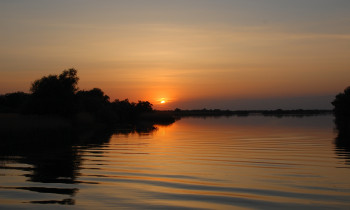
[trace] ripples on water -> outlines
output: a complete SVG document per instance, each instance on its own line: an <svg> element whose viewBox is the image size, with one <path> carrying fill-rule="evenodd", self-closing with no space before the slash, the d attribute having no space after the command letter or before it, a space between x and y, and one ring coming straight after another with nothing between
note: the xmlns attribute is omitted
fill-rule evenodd
<svg viewBox="0 0 350 210"><path fill-rule="evenodd" d="M323 116L299 118L281 118L255 116L249 117L214 118L184 118L169 126L159 126L156 131L150 132L115 134L105 139L88 144L77 144L73 146L56 146L25 150L18 152L2 152L0 158L0 208L60 208L64 207L84 209L119 208L124 207L132 209L170 209L174 208L189 209L294 209L298 208L311 209L350 209L350 181L349 150L334 143L336 135L333 130L332 116Z"/></svg>

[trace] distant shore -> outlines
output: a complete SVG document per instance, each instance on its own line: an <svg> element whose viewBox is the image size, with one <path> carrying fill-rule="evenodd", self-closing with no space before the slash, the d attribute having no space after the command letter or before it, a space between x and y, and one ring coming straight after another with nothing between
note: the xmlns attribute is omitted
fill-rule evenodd
<svg viewBox="0 0 350 210"><path fill-rule="evenodd" d="M138 118L128 122L113 123L105 122L98 122L85 119L86 115L79 115L75 118L68 119L60 116L46 115L24 115L17 113L0 113L0 146L5 147L9 146L13 147L19 142L25 142L29 141L36 145L49 144L53 142L80 143L85 143L93 141L97 136L110 135L114 133L147 133L156 130L158 125L170 125L181 118L192 117L204 118L209 117L246 117L258 115L269 117L305 117L312 116L333 114L332 110L253 110L237 111L212 109L192 110L181 110L177 109L165 111L155 110L151 112L141 114Z"/></svg>
<svg viewBox="0 0 350 210"><path fill-rule="evenodd" d="M74 118L68 119L59 116L49 115L24 115L17 113L0 113L0 131L4 132L11 131L17 132L18 131L31 131L66 129L72 127L84 128L97 127L104 127L108 125L110 127L125 127L126 124L131 125L129 126L142 124L153 125L168 125L173 123L183 117L205 117L236 116L248 116L252 115L273 116L279 117L288 116L294 116L298 117L333 114L333 110L306 110L302 109L292 110L284 110L280 109L274 110L234 110L236 111L229 110L211 109L189 110L184 110L177 109L173 110L154 110L154 111L141 114L138 118L132 121L112 124L108 123L98 123L84 119L90 116L86 115L78 115Z"/></svg>
<svg viewBox="0 0 350 210"><path fill-rule="evenodd" d="M324 115L333 114L333 110L319 109L309 109L305 110L303 109L285 110L281 109L271 110L237 110L233 111L231 110L209 109L184 110L178 109L174 109L176 110L156 111L156 112L165 114L173 116L176 118L186 117L190 117L223 116L246 116L253 115L274 116L278 117L285 116L294 116L298 117L320 115Z"/></svg>

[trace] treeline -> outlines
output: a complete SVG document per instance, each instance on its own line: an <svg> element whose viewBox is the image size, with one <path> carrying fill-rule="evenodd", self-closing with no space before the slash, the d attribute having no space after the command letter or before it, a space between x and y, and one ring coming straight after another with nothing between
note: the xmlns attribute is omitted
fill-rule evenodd
<svg viewBox="0 0 350 210"><path fill-rule="evenodd" d="M331 114L332 112L332 110L316 109L307 110L301 109L285 110L281 109L278 109L274 110L270 110L256 111L266 116L273 115L281 115L302 116L323 115L321 114Z"/></svg>
<svg viewBox="0 0 350 210"><path fill-rule="evenodd" d="M127 99L123 100L115 100L111 102L109 97L100 88L94 88L90 90L78 90L78 83L79 79L77 75L77 70L73 69L69 69L64 71L59 75L53 75L45 76L33 82L30 89L30 93L17 92L0 95L0 113L19 113L25 115L31 115L60 116L72 120L77 119L84 122L120 123L127 122L132 122L138 120L143 114L150 113L154 111L150 102L146 101L131 102Z"/></svg>
<svg viewBox="0 0 350 210"><path fill-rule="evenodd" d="M311 110L298 109L292 110L285 110L281 109L271 110L239 110L233 111L229 110L211 109L189 110L182 110L178 108L177 108L173 111L168 111L168 112L180 117L187 116L195 117L196 116L200 117L211 116L246 116L253 115L276 116L278 117L283 116L296 116L298 117L316 115L327 114L331 114L333 110L317 110L319 109Z"/></svg>

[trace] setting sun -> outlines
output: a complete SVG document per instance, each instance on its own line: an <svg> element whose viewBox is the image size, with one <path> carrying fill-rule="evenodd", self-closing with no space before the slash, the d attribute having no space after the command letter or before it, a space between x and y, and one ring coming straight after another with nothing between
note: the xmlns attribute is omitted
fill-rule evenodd
<svg viewBox="0 0 350 210"><path fill-rule="evenodd" d="M167 102L165 98L162 98L158 101L160 101L160 104L165 104Z"/></svg>
<svg viewBox="0 0 350 210"><path fill-rule="evenodd" d="M350 209L350 0L148 0L62 1L24 0L20 1L0 0L0 158L0 209L10 209L42 207L55 208L66 207L100 209L147 209L152 207L166 209L239 209L243 208L256 209L290 208L311 209Z"/></svg>
<svg viewBox="0 0 350 210"><path fill-rule="evenodd" d="M158 97L154 100L154 109L161 110L168 110L172 109L174 98L171 98L171 96L167 95L167 97ZM166 94L162 95L164 96Z"/></svg>

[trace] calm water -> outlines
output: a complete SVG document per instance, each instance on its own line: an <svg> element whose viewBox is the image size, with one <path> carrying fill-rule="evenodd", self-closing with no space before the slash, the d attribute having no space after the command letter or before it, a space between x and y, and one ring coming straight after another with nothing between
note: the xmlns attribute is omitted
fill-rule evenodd
<svg viewBox="0 0 350 210"><path fill-rule="evenodd" d="M278 118L274 117L251 116L247 117L213 118L184 118L169 126L157 126L158 130L144 130L138 133L125 130L116 131L114 135L80 137L94 140L73 145L43 145L39 147L15 144L0 149L0 208L22 208L43 209L52 208L101 209L105 208L156 209L293 209L299 208L308 209L350 209L350 149L335 142L337 134L334 130L333 116L324 116L297 118L293 117Z"/></svg>

